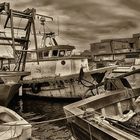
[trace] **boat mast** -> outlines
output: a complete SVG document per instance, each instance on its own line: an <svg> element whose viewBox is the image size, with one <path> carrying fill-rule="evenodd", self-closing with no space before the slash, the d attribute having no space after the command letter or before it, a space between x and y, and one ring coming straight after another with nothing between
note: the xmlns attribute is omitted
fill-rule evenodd
<svg viewBox="0 0 140 140"><path fill-rule="evenodd" d="M10 28L11 30L11 37L0 37L0 40L5 40L9 42L9 45L8 43L6 44L3 43L3 45L8 45L12 46L14 58L15 68L14 66L14 71L24 71L25 69L26 58L28 50L29 41L31 29L31 27L33 23L34 19L33 17L34 13L34 9L29 9L22 12L23 11L19 11L11 9L10 8L10 4L8 3L4 3L0 4L0 9L1 13L0 14L3 15L7 16L6 19L4 26L4 29ZM25 28L21 27L18 27L14 25L14 18L18 18L20 19L27 20L27 24ZM24 37L20 37L16 38L15 35L15 30L21 31L25 31L25 35ZM16 50L16 46L20 46L21 48L20 50ZM8 25L8 23L10 19L10 23ZM33 31L35 35L35 30L33 30Z"/></svg>
<svg viewBox="0 0 140 140"><path fill-rule="evenodd" d="M35 49L35 50L37 57L37 61L39 65L38 47L37 40L35 21L36 16L46 18L51 18L49 19L53 20L53 18L48 16L37 14L36 15L36 11L34 8L30 9L29 8L24 11L19 11L11 9L10 8L10 4L5 2L0 4L0 15L8 16L7 17L4 25L4 29L10 28L11 30L11 37L0 37L0 41L4 41L5 40L9 42L7 43L0 43L0 45L9 45L11 46L13 50L14 62L15 64L14 71L24 71L25 69L27 54L29 46L31 30L32 27L34 37ZM20 27L20 24L17 28L16 24L14 24L14 18L18 18L23 20L27 23L25 27ZM25 31L25 35L24 37L20 37L16 38L15 35L15 30L21 31ZM21 46L21 49L19 50L16 49L16 46ZM10 23L9 21L10 19Z"/></svg>

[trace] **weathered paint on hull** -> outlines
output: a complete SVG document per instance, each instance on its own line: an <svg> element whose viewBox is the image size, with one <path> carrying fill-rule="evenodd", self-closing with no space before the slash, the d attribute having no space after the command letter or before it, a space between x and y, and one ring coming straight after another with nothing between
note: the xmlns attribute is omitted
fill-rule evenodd
<svg viewBox="0 0 140 140"><path fill-rule="evenodd" d="M69 75L65 76L47 77L35 78L31 80L23 80L23 87L24 93L35 96L43 97L60 98L81 98L88 97L94 94L94 95L100 93L97 90L93 91L94 93L91 92L91 90L89 90L89 86L93 85L92 84L91 82L93 82L93 84L97 84L95 80L94 82L93 79L91 75L98 77L103 80L98 74L102 72L101 77L103 74L103 78L104 78L106 74L107 76L109 71L110 73L115 67L113 66L111 67L106 67L98 69L92 70L93 71L84 72L84 79L86 79L86 81L91 81L90 83L88 82L82 81L82 83L77 81L79 81L79 73L77 74Z"/></svg>
<svg viewBox="0 0 140 140"><path fill-rule="evenodd" d="M88 88L87 88L79 83L77 82L79 81L76 81L72 83L66 83L65 82L64 87L55 88L54 86L42 87L41 86L41 91L37 93L33 93L31 86L30 88L23 88L23 93L27 93L25 94L34 96L38 97L42 97L55 98L75 98L80 99L93 95L88 91L87 93Z"/></svg>

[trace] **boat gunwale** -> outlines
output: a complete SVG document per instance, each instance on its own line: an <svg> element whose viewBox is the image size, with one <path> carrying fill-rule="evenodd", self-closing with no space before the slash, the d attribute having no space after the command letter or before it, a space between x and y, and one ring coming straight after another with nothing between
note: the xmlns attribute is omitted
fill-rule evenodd
<svg viewBox="0 0 140 140"><path fill-rule="evenodd" d="M80 109L81 111L82 109L80 108L83 108L85 104L86 107L89 106L90 103L95 101L98 102L100 101L98 100L102 100L102 99L110 97L111 98L115 96L119 96L117 95L122 94L122 97L116 98L115 97L114 102L112 99L111 103L107 104L106 105L106 106L120 102L124 100L127 100L131 98L138 97L140 95L138 91L140 91L140 88L135 88L137 89L128 89L126 92L126 89L122 89L124 90L120 89L113 92L115 93L109 92L110 93L105 93L98 95L87 98L77 102L71 104L63 107L63 109L71 113L71 114L78 115L77 111L79 110L80 112L81 113ZM98 108L94 108L94 107L92 108L96 110L101 109L101 107L99 104ZM128 93L128 91L133 91L130 93ZM134 93L135 92L137 93Z"/></svg>

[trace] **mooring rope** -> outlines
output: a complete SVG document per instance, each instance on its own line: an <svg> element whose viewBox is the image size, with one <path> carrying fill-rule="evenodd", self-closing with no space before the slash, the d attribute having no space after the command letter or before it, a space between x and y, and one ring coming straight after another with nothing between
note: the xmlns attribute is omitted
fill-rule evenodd
<svg viewBox="0 0 140 140"><path fill-rule="evenodd" d="M83 115L83 112L82 114L74 115L70 115L72 116L65 117L54 119L49 120L45 121L36 122L32 122L27 124L27 123L13 124L8 124L6 123L0 124L0 126L16 126L27 125L31 125L29 124L33 125L37 125L47 123L53 123L59 121L66 120L70 118L72 118L78 116Z"/></svg>
<svg viewBox="0 0 140 140"><path fill-rule="evenodd" d="M31 125L29 124L33 125L37 125L47 123L54 123L59 121L66 120L71 118L76 117L83 115L84 115L83 118L84 119L87 117L89 117L95 114L95 113L100 115L102 114L96 111L92 111L94 112L91 112L91 114L86 115L83 113L75 115L67 116L68 117L63 117L55 119L48 120L44 121L36 122L32 122L27 124L27 123L13 124L8 124L6 123L0 124L0 126L16 126L27 125Z"/></svg>

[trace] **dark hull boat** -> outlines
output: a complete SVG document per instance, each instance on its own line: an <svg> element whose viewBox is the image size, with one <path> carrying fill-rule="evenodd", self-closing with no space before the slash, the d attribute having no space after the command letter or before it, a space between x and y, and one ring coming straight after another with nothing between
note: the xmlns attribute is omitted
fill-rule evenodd
<svg viewBox="0 0 140 140"><path fill-rule="evenodd" d="M11 72L9 71L5 72L1 71L0 74L0 79L1 77L0 82L0 105L7 106L12 99L15 95L16 94L18 93L19 87L22 85L19 82L22 76L23 77L29 75L29 73L27 72Z"/></svg>
<svg viewBox="0 0 140 140"><path fill-rule="evenodd" d="M69 105L64 107L64 110L66 115L68 119L67 120L74 138L74 139L79 140L139 140L140 138L140 132L139 134L140 126L139 114L140 110L140 103L139 99L137 99L140 95L140 88L131 88L129 84L125 80L125 84L120 78L113 78L115 79L110 79L106 82L105 87L106 90L105 93L99 95L93 96L75 103Z"/></svg>

